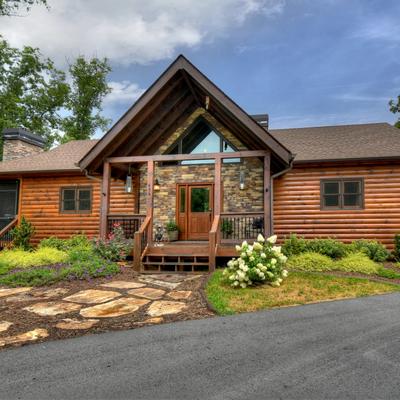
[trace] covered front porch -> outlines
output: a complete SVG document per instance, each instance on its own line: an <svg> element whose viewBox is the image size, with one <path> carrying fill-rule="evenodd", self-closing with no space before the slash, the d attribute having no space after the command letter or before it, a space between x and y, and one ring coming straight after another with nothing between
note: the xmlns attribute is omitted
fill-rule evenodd
<svg viewBox="0 0 400 400"><path fill-rule="evenodd" d="M114 223L119 223L123 226L126 236L134 239L133 257L135 270L143 272L191 272L214 271L217 257L231 257L236 254L235 245L245 240L255 239L259 233L269 235L271 230L271 191L270 187L271 177L271 153L267 150L249 150L228 153L180 154L141 156L111 157L106 160L103 167L102 200L100 223L100 235L105 238ZM162 198L162 191L155 191L155 182L159 183L155 172L158 165L165 165L172 162L195 161L208 160L208 170L212 170L212 181L205 185L199 176L191 185L196 189L209 187L210 198L204 211L195 215L189 222L184 220L180 211L184 210L180 203L180 188L188 186L181 183L186 175L182 172L171 176L168 183L176 188L176 205L171 201L166 208L165 204L160 204L158 197ZM233 195L224 191L224 168L228 168L229 159L241 159L242 165L235 168L237 179L237 190L239 191L240 170L247 160L254 160L260 168L261 184L259 188L252 188L253 182L246 182L250 192L259 191L256 201L250 197L242 199L233 212L226 204ZM112 193L110 182L113 176L121 177L121 171L126 171L135 170L133 190L140 198L136 200L136 214L123 214L111 212ZM163 214L167 210L166 218L173 216L181 227L180 241L160 244L155 242L155 228L163 218L158 211L163 207ZM197 164L190 167L200 173L201 166ZM145 196L140 196L143 192L141 185L145 185ZM183 166L177 166L177 171L185 170ZM145 176L140 177L140 172Z"/></svg>

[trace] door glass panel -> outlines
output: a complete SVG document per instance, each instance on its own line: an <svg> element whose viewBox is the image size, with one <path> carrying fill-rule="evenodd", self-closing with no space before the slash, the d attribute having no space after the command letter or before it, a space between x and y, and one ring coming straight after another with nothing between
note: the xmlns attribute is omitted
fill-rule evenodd
<svg viewBox="0 0 400 400"><path fill-rule="evenodd" d="M180 190L180 201L179 199L180 205L179 212L182 213L186 212L185 211L186 195L186 189L185 187L181 187Z"/></svg>
<svg viewBox="0 0 400 400"><path fill-rule="evenodd" d="M208 212L210 209L210 192L209 188L191 188L191 212Z"/></svg>

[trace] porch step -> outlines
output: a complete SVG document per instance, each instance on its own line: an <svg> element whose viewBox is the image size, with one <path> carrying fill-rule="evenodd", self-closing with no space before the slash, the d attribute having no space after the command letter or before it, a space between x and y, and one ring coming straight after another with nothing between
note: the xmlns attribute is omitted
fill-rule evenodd
<svg viewBox="0 0 400 400"><path fill-rule="evenodd" d="M208 255L200 254L195 255L181 254L154 254L148 253L143 258L142 262L143 272L205 272L209 270L209 259Z"/></svg>

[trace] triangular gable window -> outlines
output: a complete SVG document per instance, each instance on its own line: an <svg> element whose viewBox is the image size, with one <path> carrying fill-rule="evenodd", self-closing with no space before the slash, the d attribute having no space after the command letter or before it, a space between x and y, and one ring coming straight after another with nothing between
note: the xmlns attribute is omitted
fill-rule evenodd
<svg viewBox="0 0 400 400"><path fill-rule="evenodd" d="M220 133L202 118L200 118L167 150L166 154L197 154L208 153L229 152L233 152L237 151ZM214 163L214 160L187 160L179 162L183 165L192 164L207 164ZM226 162L240 162L240 159L236 158L223 160Z"/></svg>

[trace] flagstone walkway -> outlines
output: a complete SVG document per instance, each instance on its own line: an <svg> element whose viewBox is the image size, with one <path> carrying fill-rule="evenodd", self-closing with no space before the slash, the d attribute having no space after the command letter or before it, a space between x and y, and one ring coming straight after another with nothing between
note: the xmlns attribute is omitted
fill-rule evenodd
<svg viewBox="0 0 400 400"><path fill-rule="evenodd" d="M18 345L51 339L65 338L89 333L120 329L128 329L148 325L181 320L204 318L213 315L201 294L201 289L206 278L204 275L183 275L173 274L142 275L134 276L131 270L126 269L123 273L111 279L100 279L89 281L63 282L52 287L40 288L0 288L0 348L11 345Z"/></svg>

